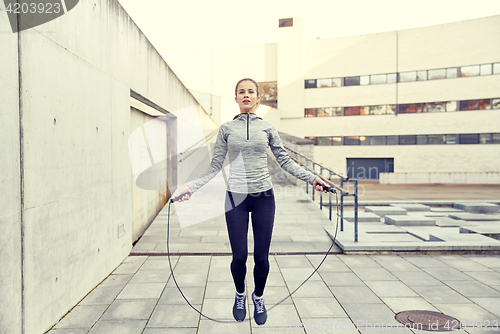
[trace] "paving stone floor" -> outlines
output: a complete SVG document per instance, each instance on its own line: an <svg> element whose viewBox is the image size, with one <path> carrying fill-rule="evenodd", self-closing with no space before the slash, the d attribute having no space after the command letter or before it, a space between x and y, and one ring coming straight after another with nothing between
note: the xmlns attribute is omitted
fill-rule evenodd
<svg viewBox="0 0 500 334"><path fill-rule="evenodd" d="M330 254L318 271L293 296L269 311L267 324L258 327L250 318L253 313L252 302L247 303L247 319L241 323L233 321L231 312L234 299L234 288L229 269L231 256L175 256L170 258L175 278L187 299L199 310L209 317L227 322L219 323L208 320L189 307L180 294L170 274L168 257L162 256L130 256L51 330L49 334L103 333L107 334L198 333L372 333L399 332L418 333L422 331L401 328L395 317L396 313L406 310L429 310L444 313L459 319L466 327L456 333L478 333L480 326L489 333L500 333L500 255L352 255ZM292 292L314 269L323 260L323 255L273 255L271 259L271 269L265 293L265 298L268 309ZM253 280L250 269L247 278L247 291L253 291Z"/></svg>
<svg viewBox="0 0 500 334"><path fill-rule="evenodd" d="M47 333L53 334L122 334L291 333L425 333L417 329L405 328L395 320L395 314L405 310L428 310L440 312L457 318L465 327L455 333L500 333L500 256L492 253L475 255L471 253L451 254L430 253L352 254L339 254L339 248L334 248L318 271L313 274L314 269L321 261L331 242L324 230L335 227L324 212L318 212L317 204L307 200L302 192L280 180L276 200L278 209L273 237L270 274L264 295L269 312L267 324L258 327L251 317L253 313L253 303L247 302L247 318L239 324L232 319L232 307L234 300L234 287L229 269L231 258L223 216L213 216L203 223L181 228L176 210L172 210L170 236L170 251L175 254L169 260L166 254L167 214L163 210L126 259ZM196 309L208 316L223 321L217 322L206 319L189 306L179 292L170 271L170 263L176 280L184 295ZM471 192L471 199L491 200L499 189L490 187L487 198L480 198L481 187ZM251 255L248 260L247 291L253 291L252 265L253 261ZM270 308L296 289L312 273L311 279L280 305ZM406 192L392 193L389 199L400 199L411 194ZM441 199L447 197L426 188L425 192ZM373 198L382 200L386 187ZM387 229L397 228L387 225Z"/></svg>

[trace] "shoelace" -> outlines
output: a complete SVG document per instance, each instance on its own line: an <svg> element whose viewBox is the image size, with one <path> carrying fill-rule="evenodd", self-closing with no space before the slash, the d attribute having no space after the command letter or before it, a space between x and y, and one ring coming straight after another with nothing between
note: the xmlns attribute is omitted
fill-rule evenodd
<svg viewBox="0 0 500 334"><path fill-rule="evenodd" d="M236 308L239 309L244 309L245 307L245 298L246 300L245 296L236 296Z"/></svg>
<svg viewBox="0 0 500 334"><path fill-rule="evenodd" d="M264 303L264 299L262 298L258 299L254 299L255 306L256 308L256 312L259 313L263 313L265 310Z"/></svg>

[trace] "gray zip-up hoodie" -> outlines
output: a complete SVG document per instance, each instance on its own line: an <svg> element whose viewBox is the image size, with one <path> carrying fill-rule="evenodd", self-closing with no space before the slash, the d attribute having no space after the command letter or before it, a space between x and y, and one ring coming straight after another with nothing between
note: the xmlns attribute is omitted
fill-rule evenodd
<svg viewBox="0 0 500 334"><path fill-rule="evenodd" d="M239 193L254 193L266 191L273 187L268 169L267 148L270 148L280 166L290 174L306 182L313 183L315 175L301 167L292 160L284 148L281 140L274 126L253 113L247 113L236 116L234 120L221 125L216 139L213 156L210 165L194 180L188 183L189 188L194 192L210 181L221 170L227 153L229 153L230 168L228 182L228 191Z"/></svg>

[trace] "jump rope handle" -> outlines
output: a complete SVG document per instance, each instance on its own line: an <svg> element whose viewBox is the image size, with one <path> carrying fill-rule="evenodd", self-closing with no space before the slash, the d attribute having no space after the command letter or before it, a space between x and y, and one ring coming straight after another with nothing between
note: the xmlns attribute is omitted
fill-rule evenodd
<svg viewBox="0 0 500 334"><path fill-rule="evenodd" d="M333 187L329 187L324 185L319 185L323 188L321 189L328 191L326 192L336 193L336 191Z"/></svg>
<svg viewBox="0 0 500 334"><path fill-rule="evenodd" d="M178 196L170 199L171 204L172 203L178 201L184 196L188 193L184 193L182 194L181 194Z"/></svg>

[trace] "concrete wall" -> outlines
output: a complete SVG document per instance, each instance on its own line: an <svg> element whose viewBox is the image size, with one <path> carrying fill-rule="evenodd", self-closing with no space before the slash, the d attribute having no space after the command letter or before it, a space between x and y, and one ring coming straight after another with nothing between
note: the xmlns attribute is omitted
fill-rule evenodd
<svg viewBox="0 0 500 334"><path fill-rule="evenodd" d="M22 220L20 164L20 129L19 125L20 119L18 95L19 91L18 62L18 43L17 34L9 33L10 27L8 20L2 19L0 23L0 100L2 104L0 111L0 168L0 191L2 195L0 202L0 269L0 294L2 301L0 305L0 333L21 334L22 312ZM0 6L3 9L3 2Z"/></svg>
<svg viewBox="0 0 500 334"><path fill-rule="evenodd" d="M163 207L166 202L167 193L166 162L162 166L154 165L142 172L137 181L133 175L131 179L132 224L132 241L134 242L140 238L157 214ZM154 117L144 113L132 107L130 117L130 133L137 129L141 130L145 135L144 125L150 122L159 122ZM166 137L161 134L157 134L155 141L163 141L166 145ZM149 140L145 140L146 147L151 151L151 146L155 143L150 143ZM139 187L143 183L148 183L149 187Z"/></svg>
<svg viewBox="0 0 500 334"><path fill-rule="evenodd" d="M0 294L2 298L0 325L3 333L44 333L113 270L129 253L132 243L132 208L131 171L128 148L128 137L130 133L130 97L132 89L169 112L199 104L171 70L116 0L104 1L81 1L72 11L57 19L17 34L5 33L10 30L4 20L0 21L0 53L2 120L0 135L2 146L2 172L1 180L3 197L0 203L1 254ZM215 126L199 106L205 126ZM124 235L117 234L120 223L124 228ZM22 76L18 81L18 65Z"/></svg>

